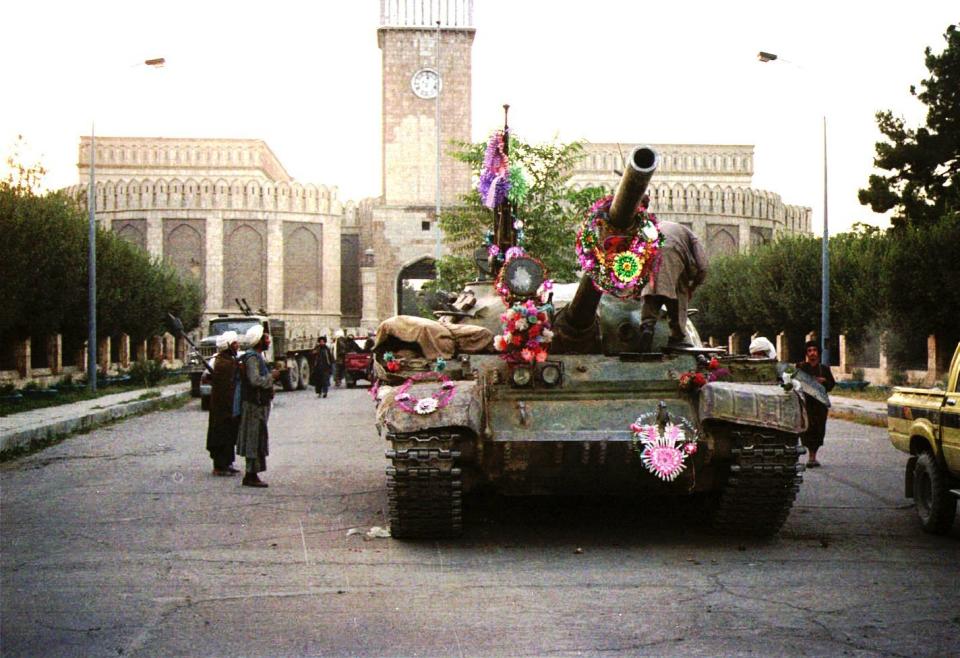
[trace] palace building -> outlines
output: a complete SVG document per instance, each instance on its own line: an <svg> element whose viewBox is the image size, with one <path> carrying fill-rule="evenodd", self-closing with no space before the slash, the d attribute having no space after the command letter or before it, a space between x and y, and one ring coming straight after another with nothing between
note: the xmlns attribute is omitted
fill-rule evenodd
<svg viewBox="0 0 960 658"><path fill-rule="evenodd" d="M436 118L440 118L440 143L472 140L471 103L473 0L382 0L377 37L382 56L382 185L380 197L347 203L338 199L336 186L295 182L262 140L97 137L95 144L96 217L104 226L198 280L205 294L206 315L236 311L234 298L243 298L307 334L337 326L371 328L398 311L403 281L431 278L439 246L436 207L454 205L469 189L472 177L468 167L444 153L438 158ZM775 193L752 188L753 147L742 145L653 144L662 161L650 188L651 208L659 217L688 225L704 240L710 256L743 251L783 234L810 233L811 209L788 205ZM636 144L588 144L570 183L576 187L617 184L624 158ZM85 197L91 157L91 138L82 136L79 147L79 184L70 191Z"/></svg>

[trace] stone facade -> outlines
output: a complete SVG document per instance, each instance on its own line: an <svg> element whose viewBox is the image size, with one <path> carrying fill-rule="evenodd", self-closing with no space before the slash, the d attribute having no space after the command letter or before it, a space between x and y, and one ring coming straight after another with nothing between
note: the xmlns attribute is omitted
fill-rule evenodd
<svg viewBox="0 0 960 658"><path fill-rule="evenodd" d="M651 209L659 218L684 224L705 241L708 254L712 256L746 251L760 244L765 244L782 235L811 233L811 208L784 204L779 194L752 188L753 164L753 147L742 145L693 145L661 144L652 146L660 156L660 164L648 190L651 200ZM636 145L586 143L584 157L575 168L570 184L577 189L602 185L612 190L617 184L620 176L613 170L624 171L624 159Z"/></svg>
<svg viewBox="0 0 960 658"><path fill-rule="evenodd" d="M440 205L454 205L471 187L471 171L448 154L451 142L472 140L471 107L473 23L473 0L382 0L377 37L382 56L382 196L355 204L339 202L336 188L294 182L264 142L258 140L133 138L96 139L96 206L98 219L125 239L199 280L205 293L207 315L235 311L233 297L244 297L254 307L263 307L303 333L339 326L370 328L398 311L398 284L408 271L421 271L443 252L436 221L438 117L440 138ZM709 255L740 252L784 234L810 233L811 209L784 204L778 194L752 188L753 146L664 144L654 146L662 160L649 191L656 215L687 225L705 241ZM600 185L614 187L632 144L588 144L570 182L576 188ZM439 96L425 99L413 92L412 77L422 69L440 73ZM80 184L72 191L85 198L90 159L90 138L80 138Z"/></svg>
<svg viewBox="0 0 960 658"><path fill-rule="evenodd" d="M257 140L137 138L100 137L96 139L95 178L96 215L101 224L199 281L205 294L205 317L224 312L236 313L235 297L245 298L254 309L262 307L294 328L294 333L315 333L323 328L341 325L340 242L344 217L357 215L351 205L344 206L337 198L337 188L294 182L264 142ZM81 182L89 179L91 138L81 137L78 166ZM69 191L85 199L88 186L81 184ZM355 218L349 230L357 231Z"/></svg>
<svg viewBox="0 0 960 658"><path fill-rule="evenodd" d="M443 82L440 95L442 143L454 138L470 141L470 73L473 30L473 4L471 0L382 0L378 42L383 54L383 197L360 208L361 249L371 251L376 265L363 276L364 322L370 320L371 297L376 298L376 318L381 320L398 312L397 286L405 270L434 259L438 252L434 222L436 165L435 102L417 98L409 84L415 70L436 67L437 20L440 24L440 65ZM778 194L752 189L753 146L663 144L653 146L661 155L661 163L650 190L652 208L659 217L687 225L703 239L710 255L741 252L785 234L810 233L811 209L784 204ZM620 178L613 170L623 170L623 157L633 146L587 143L585 157L576 168L570 184L576 188L604 185L612 189ZM454 204L471 187L469 174L444 157L441 161L441 204Z"/></svg>

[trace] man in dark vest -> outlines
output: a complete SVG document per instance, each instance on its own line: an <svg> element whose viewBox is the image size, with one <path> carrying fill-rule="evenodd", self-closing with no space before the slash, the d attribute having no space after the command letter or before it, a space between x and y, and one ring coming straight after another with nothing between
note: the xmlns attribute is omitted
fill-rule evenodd
<svg viewBox="0 0 960 658"><path fill-rule="evenodd" d="M217 345L220 350L214 358L212 376L207 438L207 448L213 461L213 476L231 476L240 472L233 466L239 419L234 413L234 397L237 384L239 338L235 331L229 331L218 336Z"/></svg>

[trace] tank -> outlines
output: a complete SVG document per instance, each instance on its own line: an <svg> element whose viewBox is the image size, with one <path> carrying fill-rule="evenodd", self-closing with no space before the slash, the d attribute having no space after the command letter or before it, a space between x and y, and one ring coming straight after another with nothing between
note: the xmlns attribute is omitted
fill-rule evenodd
<svg viewBox="0 0 960 658"><path fill-rule="evenodd" d="M778 532L788 515L801 482L799 435L808 423L801 396L780 376L775 360L755 359L704 346L690 317L685 326L691 347L667 351L669 330L664 317L656 324L652 352L638 352L640 300L601 292L586 275L576 284L554 286L549 317L555 335L545 358L528 362L507 359L488 345L471 353L455 348L439 374L431 358L404 357L390 370L383 365L394 346L381 330L377 343L378 372L385 377L378 396L377 427L389 445L387 475L391 533L400 538L450 537L462 533L464 494L485 488L507 495L625 495L641 500L665 495L696 496L716 531L747 536L769 536ZM658 162L657 154L647 146L633 150L609 210L608 230L631 234L639 202ZM505 309L492 281L477 281L459 295L460 306L437 318L440 333L457 324L486 328L496 335Z"/></svg>

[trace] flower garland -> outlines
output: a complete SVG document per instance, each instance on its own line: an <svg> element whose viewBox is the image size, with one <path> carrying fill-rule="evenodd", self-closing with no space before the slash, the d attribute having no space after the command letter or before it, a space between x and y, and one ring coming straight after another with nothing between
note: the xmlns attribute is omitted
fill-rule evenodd
<svg viewBox="0 0 960 658"><path fill-rule="evenodd" d="M428 415L446 407L455 395L456 387L448 376L432 372L427 372L410 377L398 388L394 398L395 404L406 413L422 415ZM428 397L416 398L409 393L409 389L416 383L429 379L438 379L441 386Z"/></svg>
<svg viewBox="0 0 960 658"><path fill-rule="evenodd" d="M697 392L705 385L711 382L727 380L731 377L730 371L726 368L720 367L719 361L716 357L712 357L708 365L708 370L707 374L695 371L690 371L682 373L679 377L679 387L681 392L692 394Z"/></svg>
<svg viewBox="0 0 960 658"><path fill-rule="evenodd" d="M513 300L511 291L503 279L507 269L506 265L515 258L520 257L525 257L530 259L539 264L546 276L547 271L546 268L540 260L527 254L523 247L517 246L509 248L506 252L506 256L494 282L494 289L503 301L505 306L510 307ZM545 297L553 288L553 281L550 279L544 279L537 291L537 299L542 302Z"/></svg>
<svg viewBox="0 0 960 658"><path fill-rule="evenodd" d="M508 158L505 151L504 131L498 130L491 134L486 150L477 189L483 203L488 208L494 208L505 200L510 187Z"/></svg>
<svg viewBox="0 0 960 658"><path fill-rule="evenodd" d="M641 208L634 218L638 229L634 237L613 235L605 237L613 196L609 195L596 201L590 209L577 235L575 247L581 268L591 279L595 287L602 292L608 292L620 298L639 298L642 289L659 265L659 255L663 239L656 216Z"/></svg>
<svg viewBox="0 0 960 658"><path fill-rule="evenodd" d="M531 299L512 305L500 318L504 332L494 337L494 348L503 353L502 357L509 362L544 362L547 356L547 345L551 342L554 335L550 328L549 316L553 309L550 304L539 305Z"/></svg>
<svg viewBox="0 0 960 658"><path fill-rule="evenodd" d="M667 422L662 429L657 425L648 422L656 416L656 411L640 415L630 426L634 448L640 453L641 462L648 471L664 481L674 481L686 467L687 460L697 452L697 432L687 420L681 417L675 422Z"/></svg>
<svg viewBox="0 0 960 658"><path fill-rule="evenodd" d="M383 358L386 368L389 372L393 373L397 372L401 369L401 365L392 352L389 351L384 353Z"/></svg>

